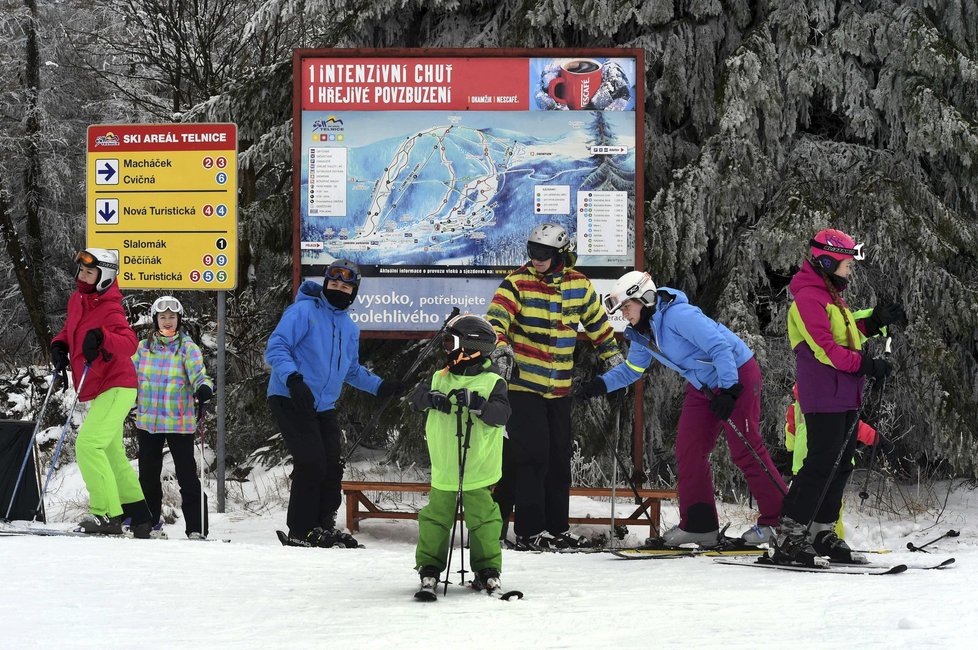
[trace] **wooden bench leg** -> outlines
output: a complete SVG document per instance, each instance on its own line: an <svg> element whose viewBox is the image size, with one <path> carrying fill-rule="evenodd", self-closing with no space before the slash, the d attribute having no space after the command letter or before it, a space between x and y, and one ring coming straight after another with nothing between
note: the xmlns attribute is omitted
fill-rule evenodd
<svg viewBox="0 0 978 650"><path fill-rule="evenodd" d="M345 492L346 506L346 521L347 527L351 533L359 532L359 498L361 493L358 491Z"/></svg>

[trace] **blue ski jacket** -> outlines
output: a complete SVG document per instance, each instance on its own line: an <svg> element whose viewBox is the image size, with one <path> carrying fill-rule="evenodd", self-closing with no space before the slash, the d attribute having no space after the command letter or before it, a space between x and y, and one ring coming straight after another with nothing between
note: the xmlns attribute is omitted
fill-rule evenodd
<svg viewBox="0 0 978 650"><path fill-rule="evenodd" d="M345 310L335 309L323 296L321 284L307 279L300 287L294 303L288 307L271 335L265 353L265 359L271 368L267 396L291 397L286 382L291 373L299 372L315 397L316 411L332 410L345 382L358 389L376 395L383 380L359 363L359 329Z"/></svg>
<svg viewBox="0 0 978 650"><path fill-rule="evenodd" d="M683 291L661 286L657 292L656 309L649 321L650 329L647 336L630 325L624 330L624 336L630 343L626 362L615 367L601 376L609 393L638 381L654 359L679 373L697 389L707 386L712 389L731 387L738 382L738 369L754 355L748 346L727 328L708 317L697 307L689 303Z"/></svg>

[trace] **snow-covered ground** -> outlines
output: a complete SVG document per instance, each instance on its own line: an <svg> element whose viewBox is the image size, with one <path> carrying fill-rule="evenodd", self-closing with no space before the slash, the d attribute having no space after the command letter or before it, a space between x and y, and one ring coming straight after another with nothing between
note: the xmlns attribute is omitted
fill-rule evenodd
<svg viewBox="0 0 978 650"><path fill-rule="evenodd" d="M524 601L500 602L455 586L435 604L414 602L417 579L413 566L416 522L367 520L358 536L366 550L305 549L280 547L273 531L284 526L284 479L287 467L253 473L251 482L230 488L226 514L212 516L212 537L231 539L231 543L185 541L181 522L168 526L168 540L0 536L0 648L115 648L143 646L221 648L385 648L407 646L480 648L711 647L736 648L974 648L978 642L978 614L973 593L978 577L978 492L961 485L934 507L914 517L882 516L879 510L848 505L849 541L855 548L886 548L895 552L871 557L878 562L923 564L936 558L957 557L955 568L884 576L817 575L716 565L709 557L625 562L606 554L524 554L504 550L503 586L525 591ZM84 491L74 466L65 467L48 507L65 517L64 528L82 511ZM749 509L727 504L722 513L737 533L749 526ZM960 531L960 537L936 543L929 554L907 552L906 542L921 544L951 529ZM608 512L609 502L574 497L571 508L575 514ZM648 528L634 527L626 542L637 543L647 535ZM662 510L666 526L678 520L674 503ZM623 500L616 512L626 515L632 506Z"/></svg>

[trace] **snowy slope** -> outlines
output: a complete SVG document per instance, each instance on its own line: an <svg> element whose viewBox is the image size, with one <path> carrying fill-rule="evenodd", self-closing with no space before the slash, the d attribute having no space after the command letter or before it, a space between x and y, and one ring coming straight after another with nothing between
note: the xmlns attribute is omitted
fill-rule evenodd
<svg viewBox="0 0 978 650"><path fill-rule="evenodd" d="M274 538L274 529L284 527L282 504L229 501L229 513L213 517L212 536L230 538L232 543L184 541L181 522L168 527L169 540L0 537L2 583L0 648L129 647L151 643L157 647L290 648L300 647L383 648L421 644L430 647L514 648L672 647L915 648L973 648L978 634L978 619L973 594L978 575L978 532L973 523L978 510L978 493L959 487L936 525L933 512L920 516L917 522L879 519L876 512L850 507L850 543L860 548L881 546L898 552L874 557L877 561L919 563L954 554L957 566L945 571L912 571L896 576L839 576L800 574L715 565L709 558L638 561L616 560L606 554L578 555L522 554L504 550L503 585L525 591L523 602L501 602L455 587L435 604L416 603L412 598L417 582L413 567L415 522L368 520L358 536L368 548L361 550L284 549ZM922 544L951 528L961 531L961 538L939 542L931 555L906 552L906 541ZM575 498L571 506L574 513L607 511L608 503ZM723 515L744 529L747 510L727 505ZM667 526L677 520L674 506L663 508ZM645 536L647 529L634 527L630 542ZM630 505L621 502L617 510L624 516ZM260 485L277 485L272 477Z"/></svg>

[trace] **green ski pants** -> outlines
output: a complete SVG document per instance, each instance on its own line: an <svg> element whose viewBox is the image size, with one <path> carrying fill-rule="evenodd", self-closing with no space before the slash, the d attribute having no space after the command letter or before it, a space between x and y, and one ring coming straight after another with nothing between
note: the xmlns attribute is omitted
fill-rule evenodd
<svg viewBox="0 0 978 650"><path fill-rule="evenodd" d="M126 455L123 443L123 428L124 420L135 403L137 390L133 388L117 388L107 390L91 401L89 411L78 431L76 443L76 456L80 472L87 488L90 500L89 510L92 514L112 516L123 515L122 504L144 501L144 497L136 474Z"/></svg>
<svg viewBox="0 0 978 650"><path fill-rule="evenodd" d="M494 501L488 486L463 492L463 508L465 525L469 532L470 560L471 568L474 572L484 568L501 569L501 551L499 541L502 523L498 507ZM446 565L456 504L456 492L432 488L429 494L429 503L419 513L419 538L416 553L416 568L431 566L443 571Z"/></svg>

